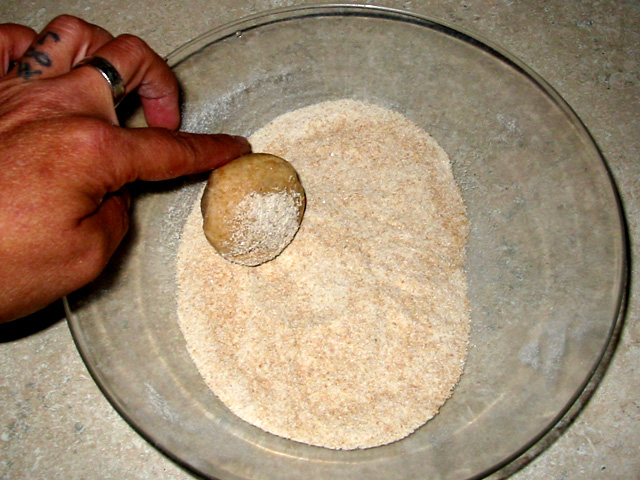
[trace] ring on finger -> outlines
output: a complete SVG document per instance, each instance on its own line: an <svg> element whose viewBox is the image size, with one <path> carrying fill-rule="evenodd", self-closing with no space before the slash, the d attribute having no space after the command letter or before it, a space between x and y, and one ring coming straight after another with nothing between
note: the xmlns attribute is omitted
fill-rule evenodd
<svg viewBox="0 0 640 480"><path fill-rule="evenodd" d="M84 59L75 65L74 69L85 66L90 66L97 69L109 84L112 92L114 102L114 106L117 106L125 96L126 90L124 82L121 76L115 67L108 61L102 57L98 56L92 56Z"/></svg>

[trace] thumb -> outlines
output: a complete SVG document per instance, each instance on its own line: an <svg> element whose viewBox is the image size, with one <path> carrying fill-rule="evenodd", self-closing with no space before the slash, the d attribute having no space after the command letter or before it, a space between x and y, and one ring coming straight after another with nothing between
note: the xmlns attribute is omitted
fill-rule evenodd
<svg viewBox="0 0 640 480"><path fill-rule="evenodd" d="M93 280L101 272L127 232L129 225L129 215L130 197L125 187L118 191L105 197L93 214L83 218L79 224L79 232L86 250L81 266L81 271L77 272L78 276L83 277L83 283L87 283Z"/></svg>
<svg viewBox="0 0 640 480"><path fill-rule="evenodd" d="M139 129L119 129L122 139L120 143L125 149L127 155L119 155L111 161L121 164L113 171L119 171L123 178L118 179L121 185L137 180L153 181L169 179L214 169L238 157L251 152L251 147L248 141L243 137L220 134L213 135L178 132L160 128L141 128Z"/></svg>

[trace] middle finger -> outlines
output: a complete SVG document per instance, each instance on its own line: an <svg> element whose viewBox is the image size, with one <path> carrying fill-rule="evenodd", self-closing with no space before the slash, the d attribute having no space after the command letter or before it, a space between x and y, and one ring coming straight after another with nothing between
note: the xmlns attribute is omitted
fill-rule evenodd
<svg viewBox="0 0 640 480"><path fill-rule="evenodd" d="M127 94L135 90L140 99L148 126L176 129L180 125L179 91L178 82L173 72L166 62L139 37L125 34L114 39L95 51L95 55L107 61L116 69L123 81ZM93 76L106 86L107 84L98 72L93 71ZM79 75L77 72L87 69L78 69L66 77ZM104 87L105 94L112 95L111 89Z"/></svg>

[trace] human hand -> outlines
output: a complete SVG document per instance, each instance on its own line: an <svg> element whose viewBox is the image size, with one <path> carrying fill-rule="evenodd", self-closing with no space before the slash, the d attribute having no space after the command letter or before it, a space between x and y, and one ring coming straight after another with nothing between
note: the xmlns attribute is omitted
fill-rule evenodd
<svg viewBox="0 0 640 480"><path fill-rule="evenodd" d="M164 61L136 36L124 35L116 38L101 28L73 17L63 16L55 19L39 34L26 27L0 24L0 196L0 321L15 319L33 312L93 280L102 270L127 231L129 199L125 185L137 180L163 180L212 169L250 151L249 143L243 138L224 135L196 135L176 131L180 122L177 81ZM119 127L110 85L95 67L72 68L87 56L101 56L116 68L126 86L126 93L137 91L149 128L130 129Z"/></svg>

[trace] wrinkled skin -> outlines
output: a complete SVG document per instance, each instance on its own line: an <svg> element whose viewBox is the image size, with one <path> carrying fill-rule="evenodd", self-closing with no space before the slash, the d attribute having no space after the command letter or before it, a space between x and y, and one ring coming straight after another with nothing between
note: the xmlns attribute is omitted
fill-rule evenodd
<svg viewBox="0 0 640 480"><path fill-rule="evenodd" d="M33 312L90 282L101 272L127 231L129 202L126 185L136 180L155 181L210 170L250 151L250 146L244 138L225 135L198 135L179 132L180 117L177 82L167 64L139 38L129 35L114 38L109 32L74 17L62 16L53 20L39 34L27 27L10 24L0 27L0 321L12 320ZM135 91L140 98L149 128L131 129L119 127L110 86L97 69L89 66L72 68L90 54L106 58L118 70L126 85L127 93Z"/></svg>

